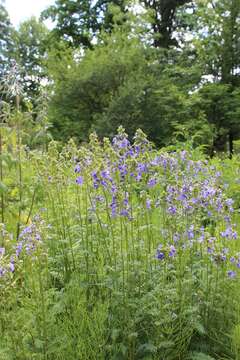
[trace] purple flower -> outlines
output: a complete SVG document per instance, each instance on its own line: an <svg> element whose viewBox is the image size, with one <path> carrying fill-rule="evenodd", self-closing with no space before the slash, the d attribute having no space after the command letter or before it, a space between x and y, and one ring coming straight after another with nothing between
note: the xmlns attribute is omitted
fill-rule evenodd
<svg viewBox="0 0 240 360"><path fill-rule="evenodd" d="M176 253L176 249L172 244L169 248L170 252L169 250L169 257L174 257Z"/></svg>
<svg viewBox="0 0 240 360"><path fill-rule="evenodd" d="M13 260L12 259L9 265L10 272L12 272L13 273L15 269L15 265Z"/></svg>
<svg viewBox="0 0 240 360"><path fill-rule="evenodd" d="M138 173L136 177L136 181L139 182L140 182L142 178L142 174L140 173Z"/></svg>
<svg viewBox="0 0 240 360"><path fill-rule="evenodd" d="M100 173L100 174L102 178L110 181L111 183L113 181L110 175L110 172L107 168L106 170L102 170Z"/></svg>
<svg viewBox="0 0 240 360"><path fill-rule="evenodd" d="M165 256L164 252L163 252L158 249L156 255L156 259L161 260L162 260L166 257Z"/></svg>
<svg viewBox="0 0 240 360"><path fill-rule="evenodd" d="M21 242L19 242L16 247L16 256L19 257L19 256L22 251L23 243Z"/></svg>
<svg viewBox="0 0 240 360"><path fill-rule="evenodd" d="M213 248L209 247L207 249L208 254L212 254L214 250Z"/></svg>
<svg viewBox="0 0 240 360"><path fill-rule="evenodd" d="M152 188L153 187L157 184L157 180L154 178L150 178L148 182L148 187Z"/></svg>
<svg viewBox="0 0 240 360"><path fill-rule="evenodd" d="M189 200L193 203L191 204L198 204L199 200L200 199L195 198L191 198L191 200Z"/></svg>
<svg viewBox="0 0 240 360"><path fill-rule="evenodd" d="M114 218L117 214L117 210L118 206L117 203L117 199L115 195L112 196L112 201L110 205L111 211L112 218L113 216Z"/></svg>
<svg viewBox="0 0 240 360"><path fill-rule="evenodd" d="M95 171L93 171L91 175L92 175L93 181L93 187L96 189L98 189L100 181L97 175L97 172Z"/></svg>
<svg viewBox="0 0 240 360"><path fill-rule="evenodd" d="M121 142L120 141L118 145L119 147L120 148L122 149L127 147L131 144L130 143L125 137Z"/></svg>
<svg viewBox="0 0 240 360"><path fill-rule="evenodd" d="M0 256L4 256L5 252L5 248L3 247L1 247L0 250Z"/></svg>
<svg viewBox="0 0 240 360"><path fill-rule="evenodd" d="M222 261L224 262L224 260L225 262L227 258L226 255L221 254L221 256L220 256Z"/></svg>
<svg viewBox="0 0 240 360"><path fill-rule="evenodd" d="M121 178L124 179L128 172L128 169L126 164L121 164L123 165L119 165L118 168L120 172Z"/></svg>
<svg viewBox="0 0 240 360"><path fill-rule="evenodd" d="M75 167L74 172L76 173L80 173L81 172L81 168L79 164L78 163Z"/></svg>
<svg viewBox="0 0 240 360"><path fill-rule="evenodd" d="M114 194L118 193L117 192L117 186L113 184L111 188L111 192Z"/></svg>
<svg viewBox="0 0 240 360"><path fill-rule="evenodd" d="M232 270L231 270L227 272L228 277L231 278L235 278L236 276L236 272Z"/></svg>
<svg viewBox="0 0 240 360"><path fill-rule="evenodd" d="M0 267L0 277L3 277L6 272L6 271L7 270L2 267Z"/></svg>
<svg viewBox="0 0 240 360"><path fill-rule="evenodd" d="M177 200L182 201L186 200L187 198L186 194L182 193L177 197Z"/></svg>
<svg viewBox="0 0 240 360"><path fill-rule="evenodd" d="M35 238L37 241L41 241L41 235L38 233L36 233Z"/></svg>
<svg viewBox="0 0 240 360"><path fill-rule="evenodd" d="M148 171L148 167L147 164L143 163L138 163L137 167L137 171L140 173L145 173Z"/></svg>
<svg viewBox="0 0 240 360"><path fill-rule="evenodd" d="M128 194L125 194L125 197L123 201L124 206L128 206L129 205Z"/></svg>
<svg viewBox="0 0 240 360"><path fill-rule="evenodd" d="M232 207L232 206L234 202L234 200L230 198L229 198L225 200L225 202L228 207Z"/></svg>
<svg viewBox="0 0 240 360"><path fill-rule="evenodd" d="M188 151L183 150L182 152L181 150L180 157L183 162L184 161L186 160L187 152Z"/></svg>
<svg viewBox="0 0 240 360"><path fill-rule="evenodd" d="M128 210L124 209L122 209L120 213L121 216L129 217L129 213Z"/></svg>
<svg viewBox="0 0 240 360"><path fill-rule="evenodd" d="M237 239L237 233L236 231L232 231L234 230L230 227L229 227L224 231L220 232L220 235L224 238L233 239Z"/></svg>
<svg viewBox="0 0 240 360"><path fill-rule="evenodd" d="M76 179L76 183L79 185L82 185L84 181L82 176L80 176Z"/></svg>
<svg viewBox="0 0 240 360"><path fill-rule="evenodd" d="M128 147L129 145L130 147L130 143L127 138L125 134L120 134L113 138L113 144L116 148L120 149L124 149Z"/></svg>
<svg viewBox="0 0 240 360"><path fill-rule="evenodd" d="M180 239L180 234L176 233L173 235L173 240L176 244Z"/></svg>
<svg viewBox="0 0 240 360"><path fill-rule="evenodd" d="M27 234L32 233L33 227L34 226L30 225L28 226L22 230L22 231L19 236L19 237L23 237Z"/></svg>
<svg viewBox="0 0 240 360"><path fill-rule="evenodd" d="M149 209L151 208L151 201L152 200L148 199L146 201L146 208Z"/></svg>
<svg viewBox="0 0 240 360"><path fill-rule="evenodd" d="M194 225L191 225L187 231L187 235L189 240L193 239L194 237Z"/></svg>
<svg viewBox="0 0 240 360"><path fill-rule="evenodd" d="M177 208L174 206L172 205L168 207L168 211L171 215L175 215L177 212Z"/></svg>

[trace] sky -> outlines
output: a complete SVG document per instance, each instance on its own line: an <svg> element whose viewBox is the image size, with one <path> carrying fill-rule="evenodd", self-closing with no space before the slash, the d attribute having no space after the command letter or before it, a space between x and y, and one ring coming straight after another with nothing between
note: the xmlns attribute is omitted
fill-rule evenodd
<svg viewBox="0 0 240 360"><path fill-rule="evenodd" d="M19 24L19 23L27 19L32 16L39 16L42 10L43 10L47 7L55 3L55 0L5 0L5 6L9 14L12 23L16 28Z"/></svg>

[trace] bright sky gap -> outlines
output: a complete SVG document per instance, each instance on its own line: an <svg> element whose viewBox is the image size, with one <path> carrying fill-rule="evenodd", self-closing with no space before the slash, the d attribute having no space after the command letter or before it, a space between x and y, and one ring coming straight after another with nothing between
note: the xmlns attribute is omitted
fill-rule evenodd
<svg viewBox="0 0 240 360"><path fill-rule="evenodd" d="M10 17L12 24L16 27L22 22L28 19L32 16L34 16L39 17L42 11L48 7L49 6L54 4L56 0L5 0L5 5Z"/></svg>

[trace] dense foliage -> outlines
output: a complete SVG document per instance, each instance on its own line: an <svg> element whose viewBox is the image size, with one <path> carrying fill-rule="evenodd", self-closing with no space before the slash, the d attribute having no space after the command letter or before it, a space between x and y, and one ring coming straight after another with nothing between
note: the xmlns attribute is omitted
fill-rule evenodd
<svg viewBox="0 0 240 360"><path fill-rule="evenodd" d="M142 1L88 0L80 1L58 0L42 13L42 19L52 19L53 29L49 30L39 21L33 18L22 23L18 29L13 29L3 4L1 4L1 48L0 52L1 66L1 77L4 83L11 69L5 66L13 60L17 63L19 75L23 81L23 92L20 105L25 109L30 107L35 113L41 88L47 91L49 100L47 115L48 122L52 124L52 134L58 141L73 137L78 141L86 141L91 131L97 131L100 136L113 136L120 123L124 126L131 137L140 126L158 146L173 144L177 133L187 134L195 138L197 143L207 145L209 155L217 151L229 151L232 156L234 141L239 138L239 98L240 0L174 0Z"/></svg>
<svg viewBox="0 0 240 360"><path fill-rule="evenodd" d="M47 152L26 152L14 144L9 137L2 149L2 176L5 186L1 186L2 203L1 216L5 223L1 224L0 271L1 307L0 324L2 332L0 347L0 358L7 359L136 359L238 359L240 348L239 325L239 305L240 253L238 241L239 222L237 210L240 204L239 191L239 157L221 162L217 160L206 161L199 150L193 150L189 143L184 151L179 148L156 151L141 130L136 131L132 145L122 127L117 134L112 141L106 138L101 144L95 134L91 134L89 143L79 148L71 141L62 148L55 142L51 142ZM21 159L21 177L19 177L19 162L13 159Z"/></svg>
<svg viewBox="0 0 240 360"><path fill-rule="evenodd" d="M240 356L240 247L239 243L240 173L240 115L239 62L240 0L160 0L156 1L108 0L59 0L42 14L42 18L55 20L51 31L39 19L31 18L15 29L11 25L4 3L0 0L0 204L0 360L140 360L238 360Z"/></svg>

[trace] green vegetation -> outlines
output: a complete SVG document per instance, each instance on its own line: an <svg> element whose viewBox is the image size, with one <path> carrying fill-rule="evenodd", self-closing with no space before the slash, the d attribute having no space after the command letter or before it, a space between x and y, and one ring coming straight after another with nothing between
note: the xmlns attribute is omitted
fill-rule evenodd
<svg viewBox="0 0 240 360"><path fill-rule="evenodd" d="M111 143L106 137L102 145L94 134L90 136L90 142L78 149L72 140L62 148L55 142L50 142L47 152L37 150L26 152L19 144L15 134L19 129L2 132L1 179L1 217L5 224L1 224L0 271L1 301L0 325L2 332L0 359L239 359L239 287L240 265L238 209L240 205L239 190L239 158L206 161L200 151L192 149L192 144L186 144L184 151L179 147L159 151L153 148L142 131L138 130L131 145L122 127Z"/></svg>
<svg viewBox="0 0 240 360"><path fill-rule="evenodd" d="M40 20L32 18L22 23L18 29L12 28L4 3L0 0L0 225L0 360L233 360L240 360L240 247L239 243L240 175L240 108L239 65L240 0L144 0L134 1L86 0L82 1L56 0L55 4L42 13L42 18L55 20L51 31Z"/></svg>
<svg viewBox="0 0 240 360"><path fill-rule="evenodd" d="M11 62L17 65L17 75L22 83L21 109L31 109L35 122L37 115L38 98L44 88L48 101L46 115L52 127L51 133L56 140L64 141L74 137L77 143L87 140L92 131L96 131L102 139L105 136L113 137L119 125L123 125L131 138L138 127L142 129L158 147L175 144L176 134L180 132L195 137L197 144L204 144L211 155L216 152L229 151L232 157L234 140L239 139L239 67L239 37L240 29L239 24L240 4L239 0L180 0L138 1L88 0L80 1L58 0L42 13L42 19L50 19L54 21L52 31L48 30L39 20L33 18L23 22L17 30L12 27L3 3L1 6L1 25L3 30L0 35L1 48L0 53L0 76L4 84L11 73ZM10 102L2 89L2 98Z"/></svg>

